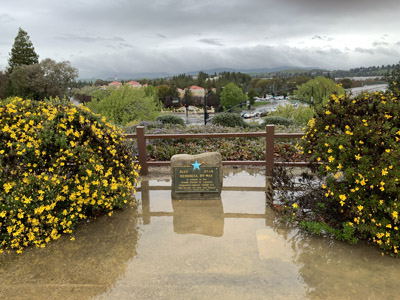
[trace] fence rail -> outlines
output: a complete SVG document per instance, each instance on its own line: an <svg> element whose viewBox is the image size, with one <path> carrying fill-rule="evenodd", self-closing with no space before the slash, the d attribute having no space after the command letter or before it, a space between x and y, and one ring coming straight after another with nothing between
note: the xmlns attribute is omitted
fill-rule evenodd
<svg viewBox="0 0 400 300"><path fill-rule="evenodd" d="M265 132L232 133L194 134L145 134L145 128L139 125L136 129L136 134L125 134L126 138L132 139L137 138L138 158L139 163L141 166L141 175L148 175L148 166L169 166L171 161L148 161L147 159L146 140L151 139L186 139L193 138L197 139L204 138L232 138L255 137L265 137L266 141L265 152L265 160L261 161L223 161L222 165L252 165L265 166L266 170L266 176L271 176L274 165L289 167L304 167L310 164L307 162L274 162L274 142L276 138L301 138L304 133L275 133L275 125L267 125Z"/></svg>

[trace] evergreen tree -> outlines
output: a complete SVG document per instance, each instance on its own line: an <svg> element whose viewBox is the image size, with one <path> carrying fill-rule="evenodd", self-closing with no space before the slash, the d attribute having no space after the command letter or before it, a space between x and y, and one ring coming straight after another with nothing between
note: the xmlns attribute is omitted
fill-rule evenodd
<svg viewBox="0 0 400 300"><path fill-rule="evenodd" d="M38 63L38 59L39 57L35 51L33 45L27 32L20 28L19 27L19 31L15 39L13 46L11 50L9 61L8 73L11 73L15 67L23 65L30 65Z"/></svg>

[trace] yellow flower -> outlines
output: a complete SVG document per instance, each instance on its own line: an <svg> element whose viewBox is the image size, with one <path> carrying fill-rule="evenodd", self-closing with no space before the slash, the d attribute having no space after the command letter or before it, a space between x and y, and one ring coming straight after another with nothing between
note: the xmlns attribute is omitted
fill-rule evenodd
<svg viewBox="0 0 400 300"><path fill-rule="evenodd" d="M360 154L356 154L358 155L355 155L356 160L360 160L361 159L361 155Z"/></svg>
<svg viewBox="0 0 400 300"><path fill-rule="evenodd" d="M295 203L292 205L294 209L297 209L298 208L298 204L296 203Z"/></svg>
<svg viewBox="0 0 400 300"><path fill-rule="evenodd" d="M385 118L388 119L392 118L392 116L388 114L385 114Z"/></svg>
<svg viewBox="0 0 400 300"><path fill-rule="evenodd" d="M331 113L328 109L325 113L326 115L330 115Z"/></svg>
<svg viewBox="0 0 400 300"><path fill-rule="evenodd" d="M12 187L12 184L10 183L5 183L3 186L6 193L8 193Z"/></svg>

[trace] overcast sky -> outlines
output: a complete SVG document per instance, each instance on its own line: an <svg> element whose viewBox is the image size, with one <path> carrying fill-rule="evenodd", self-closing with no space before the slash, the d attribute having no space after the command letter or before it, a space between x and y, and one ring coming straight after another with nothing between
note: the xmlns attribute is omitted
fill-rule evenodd
<svg viewBox="0 0 400 300"><path fill-rule="evenodd" d="M173 73L224 67L245 69L256 68L270 68L282 66L315 67L334 69L348 69L353 67L394 64L400 62L400 0L200 0L117 0L107 1L93 0L71 1L39 0L2 0L0 7L0 69L4 70L8 63L9 54L19 27L27 31L41 60L48 57L58 61L68 60L78 69L82 79L105 73L169 72Z"/></svg>

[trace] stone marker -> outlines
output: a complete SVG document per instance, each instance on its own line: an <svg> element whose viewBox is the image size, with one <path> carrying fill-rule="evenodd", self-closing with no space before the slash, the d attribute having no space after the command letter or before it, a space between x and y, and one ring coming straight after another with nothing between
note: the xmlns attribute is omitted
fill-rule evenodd
<svg viewBox="0 0 400 300"><path fill-rule="evenodd" d="M197 155L180 154L172 156L171 161L172 191L172 199L175 200L213 200L220 199L220 195L222 187L223 177L222 166L222 162L220 153L214 152L210 152Z"/></svg>

